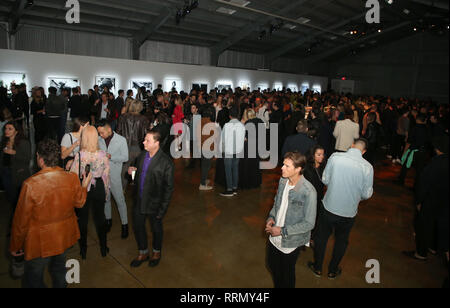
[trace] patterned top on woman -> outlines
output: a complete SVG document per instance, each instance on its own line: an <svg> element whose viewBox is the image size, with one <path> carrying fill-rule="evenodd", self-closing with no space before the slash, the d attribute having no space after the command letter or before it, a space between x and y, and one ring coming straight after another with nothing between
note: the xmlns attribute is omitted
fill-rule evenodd
<svg viewBox="0 0 450 308"><path fill-rule="evenodd" d="M85 169L86 165L90 164L90 171L93 175L92 180L90 184L87 188L88 193L92 185L95 187L97 178L102 178L105 186L106 200L109 200L110 196L110 180L109 182L110 165L109 160L105 151L98 151L94 153L89 152L82 150L76 156L73 163L70 171L75 173L79 175L79 155L81 155L81 171L82 175L85 175Z"/></svg>

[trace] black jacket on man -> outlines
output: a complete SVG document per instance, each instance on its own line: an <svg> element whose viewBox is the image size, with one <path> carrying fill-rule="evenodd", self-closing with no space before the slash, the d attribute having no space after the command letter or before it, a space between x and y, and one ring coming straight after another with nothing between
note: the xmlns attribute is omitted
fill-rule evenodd
<svg viewBox="0 0 450 308"><path fill-rule="evenodd" d="M300 133L296 134L298 135L293 135L288 137L285 142L282 148L282 157L284 157L285 153L297 151L303 155L307 155L310 150L316 143L317 142L306 135L308 134Z"/></svg>
<svg viewBox="0 0 450 308"><path fill-rule="evenodd" d="M142 171L145 158L148 152L144 150L137 159L137 163L136 165L138 169L135 176L136 185L135 197L136 195L135 206L140 207L140 213L148 215L155 214L162 219L166 213L174 190L174 164L170 157L167 155L160 149L152 159L145 178L144 186L141 200L139 192L140 184L140 176Z"/></svg>

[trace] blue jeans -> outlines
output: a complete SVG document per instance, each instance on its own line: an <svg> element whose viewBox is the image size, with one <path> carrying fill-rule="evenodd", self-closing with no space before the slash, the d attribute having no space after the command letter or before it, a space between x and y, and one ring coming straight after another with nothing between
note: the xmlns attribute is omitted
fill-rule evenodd
<svg viewBox="0 0 450 308"><path fill-rule="evenodd" d="M45 288L47 287L44 282L44 271L48 264L53 284L53 288L67 288L66 275L66 253L64 253L59 255L45 258L38 258L25 262L25 269L23 281L23 288Z"/></svg>
<svg viewBox="0 0 450 308"><path fill-rule="evenodd" d="M227 190L230 190L237 189L238 186L239 158L224 158L225 172L226 176Z"/></svg>

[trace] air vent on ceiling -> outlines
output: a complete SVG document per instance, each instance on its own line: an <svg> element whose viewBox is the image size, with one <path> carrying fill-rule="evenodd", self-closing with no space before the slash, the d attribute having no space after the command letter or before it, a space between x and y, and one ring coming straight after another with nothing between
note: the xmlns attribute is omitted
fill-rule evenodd
<svg viewBox="0 0 450 308"><path fill-rule="evenodd" d="M297 21L303 24L307 24L306 23L310 22L310 19L303 17L301 17L297 19Z"/></svg>
<svg viewBox="0 0 450 308"><path fill-rule="evenodd" d="M221 7L216 10L216 11L220 13L225 14L231 15L237 12L236 11L236 10L229 9L224 7Z"/></svg>
<svg viewBox="0 0 450 308"><path fill-rule="evenodd" d="M223 0L232 4L234 4L240 6L245 7L252 2L248 1L242 0Z"/></svg>
<svg viewBox="0 0 450 308"><path fill-rule="evenodd" d="M297 26L292 24L286 23L288 24L283 25L285 26L283 27L291 30L295 30L293 29L297 28Z"/></svg>

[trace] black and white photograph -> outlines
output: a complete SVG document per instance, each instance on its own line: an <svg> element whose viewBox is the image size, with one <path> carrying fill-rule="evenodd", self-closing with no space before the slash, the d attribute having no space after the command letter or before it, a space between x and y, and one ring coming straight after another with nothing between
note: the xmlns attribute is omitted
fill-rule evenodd
<svg viewBox="0 0 450 308"><path fill-rule="evenodd" d="M22 73L16 73L0 72L0 87L5 87L10 95L11 93L11 84L13 84L17 85L25 82L26 78L26 74Z"/></svg>
<svg viewBox="0 0 450 308"><path fill-rule="evenodd" d="M101 76L97 76L96 79L96 84L97 86L98 84L100 93L102 93L103 92L105 87L107 87L111 93L116 94L116 79L115 77Z"/></svg>
<svg viewBox="0 0 450 308"><path fill-rule="evenodd" d="M228 90L232 89L232 85L230 84L217 84L216 87L220 93L221 92L224 90Z"/></svg>
<svg viewBox="0 0 450 308"><path fill-rule="evenodd" d="M153 91L153 82L151 81L133 80L130 83L130 88L134 90L136 90L136 94L139 88L145 87L147 91Z"/></svg>
<svg viewBox="0 0 450 308"><path fill-rule="evenodd" d="M204 84L194 83L196 84L192 84L192 89L199 91L201 90L202 91L206 93L208 92L208 84Z"/></svg>
<svg viewBox="0 0 450 308"><path fill-rule="evenodd" d="M172 92L174 91L179 93L179 92L183 90L183 86L182 81L181 79L174 79L170 78L165 80L165 86L164 91L168 92Z"/></svg>
<svg viewBox="0 0 450 308"><path fill-rule="evenodd" d="M49 86L57 88L57 95L61 95L63 89L71 89L80 86L80 82L78 78L66 78L50 77L48 78L49 82Z"/></svg>

